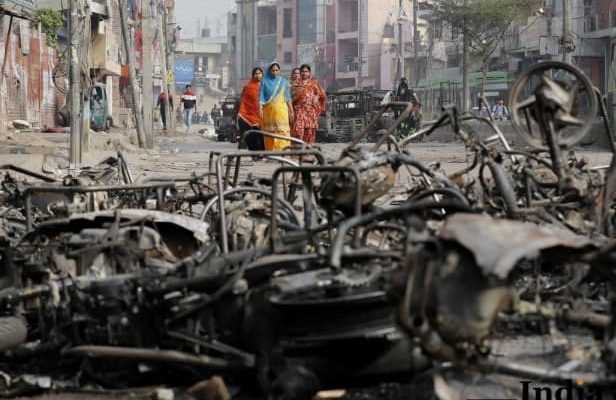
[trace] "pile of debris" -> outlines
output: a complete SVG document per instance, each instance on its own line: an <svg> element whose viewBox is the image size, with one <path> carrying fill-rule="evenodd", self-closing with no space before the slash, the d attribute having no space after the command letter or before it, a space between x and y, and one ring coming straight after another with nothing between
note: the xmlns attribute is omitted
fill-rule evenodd
<svg viewBox="0 0 616 400"><path fill-rule="evenodd" d="M318 148L306 146L281 152L211 153L209 174L135 182L122 154L60 181L7 165L0 202L0 370L4 379L0 395L7 397L47 390L123 390L155 384L165 387L187 388L216 374L220 397L201 398L340 399L399 399L425 392L426 397L455 398L455 381L461 374L507 377L526 382L517 389L529 391L529 382L600 393L616 384L616 337L614 283L616 161L604 168L592 168L572 150L588 132L599 109L606 114L602 98L578 69L563 63L541 63L515 82L511 103L514 124L533 149L514 150L491 120L462 114L452 107L433 125L398 143L394 137L395 123L372 146L359 145L367 131L359 133L337 161L327 161ZM422 164L405 148L412 140L446 125L465 143L470 163L461 171L447 175L436 166ZM269 178L241 177L242 161L270 159L282 164ZM550 342L550 353L523 354L499 351L503 343L522 339ZM468 120L478 120L495 132L487 139L466 128ZM389 196L403 176L405 183L403 195ZM614 142L611 128L605 125L610 144ZM22 173L30 176L27 182L14 177ZM398 123L411 111L408 105Z"/></svg>

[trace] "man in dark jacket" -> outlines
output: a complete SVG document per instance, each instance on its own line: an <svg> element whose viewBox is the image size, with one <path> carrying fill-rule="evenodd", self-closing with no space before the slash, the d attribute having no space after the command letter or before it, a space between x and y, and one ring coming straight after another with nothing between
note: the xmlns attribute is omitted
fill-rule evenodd
<svg viewBox="0 0 616 400"><path fill-rule="evenodd" d="M161 118L163 125L163 129L167 131L167 122L166 107L169 103L169 110L171 114L173 111L173 100L164 90L159 95L157 103L157 107L159 107Z"/></svg>

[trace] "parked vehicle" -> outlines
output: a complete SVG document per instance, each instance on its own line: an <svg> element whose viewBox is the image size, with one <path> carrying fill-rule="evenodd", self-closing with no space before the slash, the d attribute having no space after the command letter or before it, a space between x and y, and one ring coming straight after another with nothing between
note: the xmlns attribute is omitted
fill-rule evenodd
<svg viewBox="0 0 616 400"><path fill-rule="evenodd" d="M215 128L218 141L228 141L234 143L236 143L238 139L237 118L237 114L239 98L235 97L227 97L221 104L222 112L222 116L215 120Z"/></svg>
<svg viewBox="0 0 616 400"><path fill-rule="evenodd" d="M91 89L90 102L90 124L92 129L96 131L109 130L113 124L113 121L109 109L109 102L105 84L101 83L95 83Z"/></svg>

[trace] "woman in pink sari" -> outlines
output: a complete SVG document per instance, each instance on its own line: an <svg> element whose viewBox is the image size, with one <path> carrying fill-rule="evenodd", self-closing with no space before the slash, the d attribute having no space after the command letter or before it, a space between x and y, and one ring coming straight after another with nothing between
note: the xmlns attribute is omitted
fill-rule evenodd
<svg viewBox="0 0 616 400"><path fill-rule="evenodd" d="M295 117L293 129L293 133L295 137L309 144L315 143L316 139L316 132L318 125L320 114L326 110L326 94L319 84L312 76L310 65L303 65L300 67L301 77L301 81L295 91L293 99L293 105Z"/></svg>

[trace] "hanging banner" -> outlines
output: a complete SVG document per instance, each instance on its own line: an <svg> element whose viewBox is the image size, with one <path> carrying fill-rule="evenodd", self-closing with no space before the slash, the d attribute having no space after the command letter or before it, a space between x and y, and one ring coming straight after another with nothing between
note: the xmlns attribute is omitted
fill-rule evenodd
<svg viewBox="0 0 616 400"><path fill-rule="evenodd" d="M192 83L194 76L194 58L187 58L185 59L176 59L175 66L175 75L176 85L187 85Z"/></svg>

